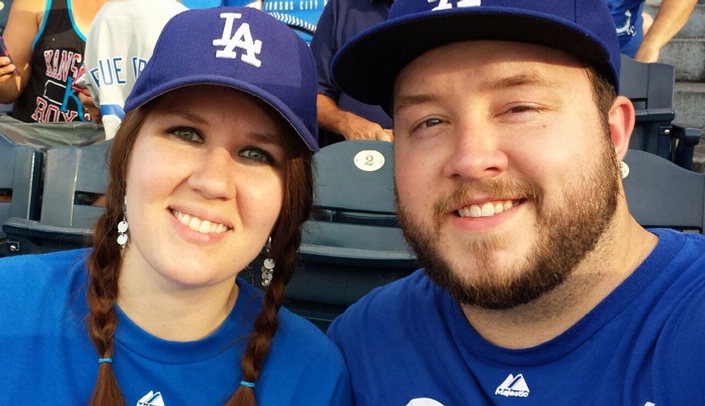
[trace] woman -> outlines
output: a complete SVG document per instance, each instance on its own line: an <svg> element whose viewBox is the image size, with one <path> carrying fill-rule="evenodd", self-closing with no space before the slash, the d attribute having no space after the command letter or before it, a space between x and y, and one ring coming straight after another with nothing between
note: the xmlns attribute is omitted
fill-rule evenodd
<svg viewBox="0 0 705 406"><path fill-rule="evenodd" d="M107 0L13 0L6 28L2 34L10 57L0 57L0 103L14 103L11 116L25 122L60 122L87 121L91 118L86 114L72 86L82 64L87 32L96 13Z"/></svg>
<svg viewBox="0 0 705 406"><path fill-rule="evenodd" d="M349 380L340 354L321 332L311 324L281 308L285 287L294 271L301 226L309 214L312 190L311 155L316 149L315 75L312 57L305 43L285 26L258 10L221 8L188 11L175 16L164 28L153 54L125 104L126 116L113 142L106 211L96 225L93 249L0 260L0 397L2 405L41 401L70 405L350 405ZM263 281L271 281L263 294L235 277L258 255L264 245Z"/></svg>

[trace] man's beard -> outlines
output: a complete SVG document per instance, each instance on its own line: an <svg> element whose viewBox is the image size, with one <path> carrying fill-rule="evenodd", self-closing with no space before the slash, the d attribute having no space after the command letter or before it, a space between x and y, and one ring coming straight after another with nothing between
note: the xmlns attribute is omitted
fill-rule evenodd
<svg viewBox="0 0 705 406"><path fill-rule="evenodd" d="M562 206L549 210L543 208L544 197L539 189L525 183L491 180L460 185L451 196L436 203L433 229L429 230L419 219L407 212L397 199L399 221L402 230L428 275L435 283L444 288L460 303L490 309L508 309L531 302L560 285L595 247L612 220L616 211L619 191L619 180L617 160L606 139L600 155L604 157L584 180L582 185L571 185L562 200ZM512 269L497 269L495 251L513 243L510 239L489 238L469 242L466 252L474 257L478 269L473 271L474 277L459 274L463 264L450 264L444 256L445 247L441 244L441 226L451 207L457 207L479 191L484 195L501 197L518 195L534 203L537 211L536 233L538 240L530 250L524 263L516 263Z"/></svg>

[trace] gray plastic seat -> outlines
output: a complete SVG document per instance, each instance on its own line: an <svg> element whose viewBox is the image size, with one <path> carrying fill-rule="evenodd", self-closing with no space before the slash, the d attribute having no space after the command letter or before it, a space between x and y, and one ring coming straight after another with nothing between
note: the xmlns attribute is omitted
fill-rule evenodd
<svg viewBox="0 0 705 406"><path fill-rule="evenodd" d="M705 175L686 170L661 157L639 150L629 150L624 160L629 169L628 175L624 179L625 192L630 212L634 216L638 223L645 227L657 227L672 228L685 231L696 231L702 233L705 228Z"/></svg>
<svg viewBox="0 0 705 406"><path fill-rule="evenodd" d="M92 201L105 192L108 180L108 169L106 159L111 140L80 147L76 146L52 148L46 152L41 209L39 218L35 220L12 217L7 220L3 226L3 230L7 235L7 241L12 251L19 254L48 252L85 246L90 243L90 238L95 221L105 211L102 207L90 205Z"/></svg>
<svg viewBox="0 0 705 406"><path fill-rule="evenodd" d="M414 254L405 241L397 222L393 182L393 156L391 143L379 141L346 141L324 147L314 156L317 169L314 195L315 213L304 226L299 254L301 265L287 288L287 307L311 320L324 330L333 318L372 289L408 275L418 267Z"/></svg>
<svg viewBox="0 0 705 406"><path fill-rule="evenodd" d="M0 134L0 191L6 195L11 195L11 201L0 201L0 226L11 217L26 219L37 219L39 212L39 199L40 179L42 171L42 160L43 156L41 152L26 146L14 144ZM5 234L0 232L0 240L4 240Z"/></svg>
<svg viewBox="0 0 705 406"><path fill-rule="evenodd" d="M699 142L701 131L695 128L688 128L674 123L675 115L673 104L673 98L675 79L675 70L673 66L662 63L642 63L622 54L621 61L620 84L620 94L629 98L635 107L636 121L629 148L646 151L667 159L687 169L691 169L692 165L694 146Z"/></svg>

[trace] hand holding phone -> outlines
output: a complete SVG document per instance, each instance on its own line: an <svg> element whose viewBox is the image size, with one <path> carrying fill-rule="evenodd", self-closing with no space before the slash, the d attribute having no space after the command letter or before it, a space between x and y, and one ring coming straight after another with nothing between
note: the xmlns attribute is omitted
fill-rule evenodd
<svg viewBox="0 0 705 406"><path fill-rule="evenodd" d="M0 56L5 56L9 58L10 59L10 63L14 63L8 49L7 48L5 44L4 40L1 35L0 38Z"/></svg>

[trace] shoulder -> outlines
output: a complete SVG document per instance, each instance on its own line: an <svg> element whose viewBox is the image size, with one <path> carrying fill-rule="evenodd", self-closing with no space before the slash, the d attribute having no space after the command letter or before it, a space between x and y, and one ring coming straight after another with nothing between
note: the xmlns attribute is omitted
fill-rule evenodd
<svg viewBox="0 0 705 406"><path fill-rule="evenodd" d="M278 314L279 326L274 339L275 345L288 350L294 350L300 354L302 362L322 362L333 365L343 366L342 357L338 349L326 335L316 326L304 318L293 313L285 308L281 308Z"/></svg>
<svg viewBox="0 0 705 406"><path fill-rule="evenodd" d="M48 292L54 292L53 297L59 298L58 292L72 292L84 285L87 277L85 263L89 250L71 250L39 255L24 255L0 259L0 296L9 297L15 296L26 301L33 297L40 298Z"/></svg>
<svg viewBox="0 0 705 406"><path fill-rule="evenodd" d="M72 269L77 269L76 265L84 263L90 251L86 249L72 250L36 255L23 255L0 258L0 279L6 280L12 278L18 278L29 277L42 279L51 278L54 273L61 272L67 272Z"/></svg>
<svg viewBox="0 0 705 406"><path fill-rule="evenodd" d="M312 406L335 405L350 405L352 397L347 369L341 352L322 331L308 321L284 308L278 312L279 326L273 339L270 351L265 362L262 381L276 382L279 389L276 394L268 394L266 399L262 399L262 404L304 404ZM315 392L310 390L316 388Z"/></svg>
<svg viewBox="0 0 705 406"><path fill-rule="evenodd" d="M405 323L409 311L418 312L435 312L435 298L445 293L427 277L423 269L420 269L406 277L373 290L350 307L334 321L328 331L328 335L337 342L339 337L363 335L357 332L362 328L369 332L377 331L394 330L396 323Z"/></svg>

